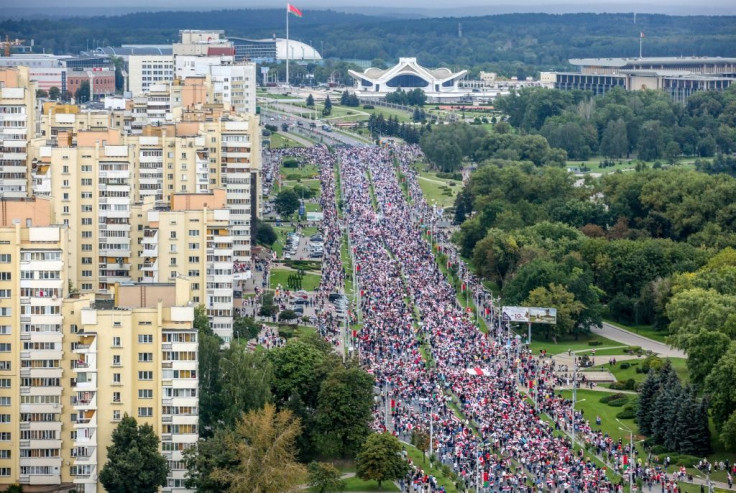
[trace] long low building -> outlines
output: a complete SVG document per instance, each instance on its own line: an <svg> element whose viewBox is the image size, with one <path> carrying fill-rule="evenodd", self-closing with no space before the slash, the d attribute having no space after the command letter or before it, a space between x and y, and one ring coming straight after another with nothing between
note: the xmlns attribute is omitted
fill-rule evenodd
<svg viewBox="0 0 736 493"><path fill-rule="evenodd" d="M670 94L674 100L685 102L693 92L708 90L723 91L736 81L736 58L708 57L650 57L641 58L571 59L570 63L578 67L579 72L542 73L541 78L552 82L555 88L566 90L578 89L591 91L595 94L603 94L615 88L621 88L627 90L642 90L649 89L662 90Z"/></svg>

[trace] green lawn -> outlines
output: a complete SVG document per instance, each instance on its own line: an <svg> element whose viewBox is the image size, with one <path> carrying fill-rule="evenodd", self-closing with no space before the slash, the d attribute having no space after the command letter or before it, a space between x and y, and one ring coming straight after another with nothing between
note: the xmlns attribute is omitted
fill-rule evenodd
<svg viewBox="0 0 736 493"><path fill-rule="evenodd" d="M559 337L556 344L550 340L544 339L542 332L533 327L531 349L534 354L538 354L540 349L546 349L549 356L569 351L583 351L596 349L596 355L605 354L600 348L621 346L620 343L592 334L582 334L575 338L572 336ZM527 330L525 327L516 330L525 340L527 334ZM611 354L621 354L623 350L617 349ZM590 342L601 342L596 346L591 346Z"/></svg>
<svg viewBox="0 0 736 493"><path fill-rule="evenodd" d="M431 178L419 176L418 181L420 187L429 205L436 203L439 206L444 208L449 207L454 205L456 195L459 193L462 187L458 182L451 180L442 180L438 178ZM447 185L452 182L454 186Z"/></svg>
<svg viewBox="0 0 736 493"><path fill-rule="evenodd" d="M616 415L622 411L625 406L619 407L612 407L599 401L605 396L614 394L616 392L605 392L580 389L577 391L576 410L583 410L585 418L590 421L594 429L599 428L606 432L616 440L620 438L628 441L630 432L621 430L621 426L616 420ZM638 432L638 428L633 419L620 419L621 423L625 426L633 430L635 441L643 437L637 437ZM565 398L572 399L572 391L565 390L561 393ZM601 426L596 428L595 424L596 415L601 417ZM636 396L632 394L629 402L633 402Z"/></svg>
<svg viewBox="0 0 736 493"><path fill-rule="evenodd" d="M283 288L287 288L287 280L289 276L295 274L295 271L283 269L272 269L270 276L270 289L275 289L280 284ZM321 279L321 275L308 273L305 273L302 280L302 289L308 291L314 291L319 285Z"/></svg>
<svg viewBox="0 0 736 493"><path fill-rule="evenodd" d="M645 358L644 357L631 360L617 361L616 366L611 366L601 358L598 362L603 364L596 365L595 369L609 370L615 376L618 381L625 381L632 378L636 382L642 382L646 377L646 373L636 373L637 368L640 368ZM689 380L686 359L682 358L665 358L670 360L675 371L682 382L685 383ZM629 368L624 369L620 368L622 363L629 363ZM603 358L606 360L609 358Z"/></svg>
<svg viewBox="0 0 736 493"><path fill-rule="evenodd" d="M401 490L392 482L385 480L382 484L382 488L379 488L377 481L365 481L356 477L345 479L345 492L367 492L380 491L397 492Z"/></svg>
<svg viewBox="0 0 736 493"><path fill-rule="evenodd" d="M321 212L322 210L321 206L317 203L308 202L305 204L305 208L306 212Z"/></svg>
<svg viewBox="0 0 736 493"><path fill-rule="evenodd" d="M271 149L291 147L304 147L302 144L282 134L278 133L272 133L270 140L270 147Z"/></svg>
<svg viewBox="0 0 736 493"><path fill-rule="evenodd" d="M294 180L317 179L319 178L319 171L316 165L312 164L305 164L300 167L294 168L284 168L283 165L280 169L281 174L284 175L284 180Z"/></svg>

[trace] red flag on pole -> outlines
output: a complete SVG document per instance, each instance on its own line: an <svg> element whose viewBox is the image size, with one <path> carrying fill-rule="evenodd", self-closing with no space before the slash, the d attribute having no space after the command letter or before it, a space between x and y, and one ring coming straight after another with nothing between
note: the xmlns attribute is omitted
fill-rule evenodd
<svg viewBox="0 0 736 493"><path fill-rule="evenodd" d="M287 12L288 12L298 17L302 17L303 15L301 10L294 6L290 4L287 4Z"/></svg>

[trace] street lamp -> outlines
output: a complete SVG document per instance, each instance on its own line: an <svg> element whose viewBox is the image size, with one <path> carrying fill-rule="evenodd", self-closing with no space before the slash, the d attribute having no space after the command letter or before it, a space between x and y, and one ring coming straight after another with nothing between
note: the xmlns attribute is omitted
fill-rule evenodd
<svg viewBox="0 0 736 493"><path fill-rule="evenodd" d="M633 491L633 467L634 463L633 446L633 431L629 428L624 425L617 417L616 420L620 425L619 430L623 431L627 431L630 435L630 450L629 452L630 456L629 465L629 492L632 493Z"/></svg>

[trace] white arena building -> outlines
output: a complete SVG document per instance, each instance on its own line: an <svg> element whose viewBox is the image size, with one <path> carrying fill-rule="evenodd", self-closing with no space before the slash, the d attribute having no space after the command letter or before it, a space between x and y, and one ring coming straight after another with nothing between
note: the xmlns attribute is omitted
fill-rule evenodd
<svg viewBox="0 0 736 493"><path fill-rule="evenodd" d="M444 93L452 93L456 95L459 90L459 81L466 76L467 70L454 73L447 68L430 69L420 66L415 58L400 58L398 64L389 69L369 68L362 72L350 70L348 74L356 80L356 93L360 96L370 97L370 93L384 95L389 92L393 92L399 89L409 90L420 88L429 96L440 95Z"/></svg>

